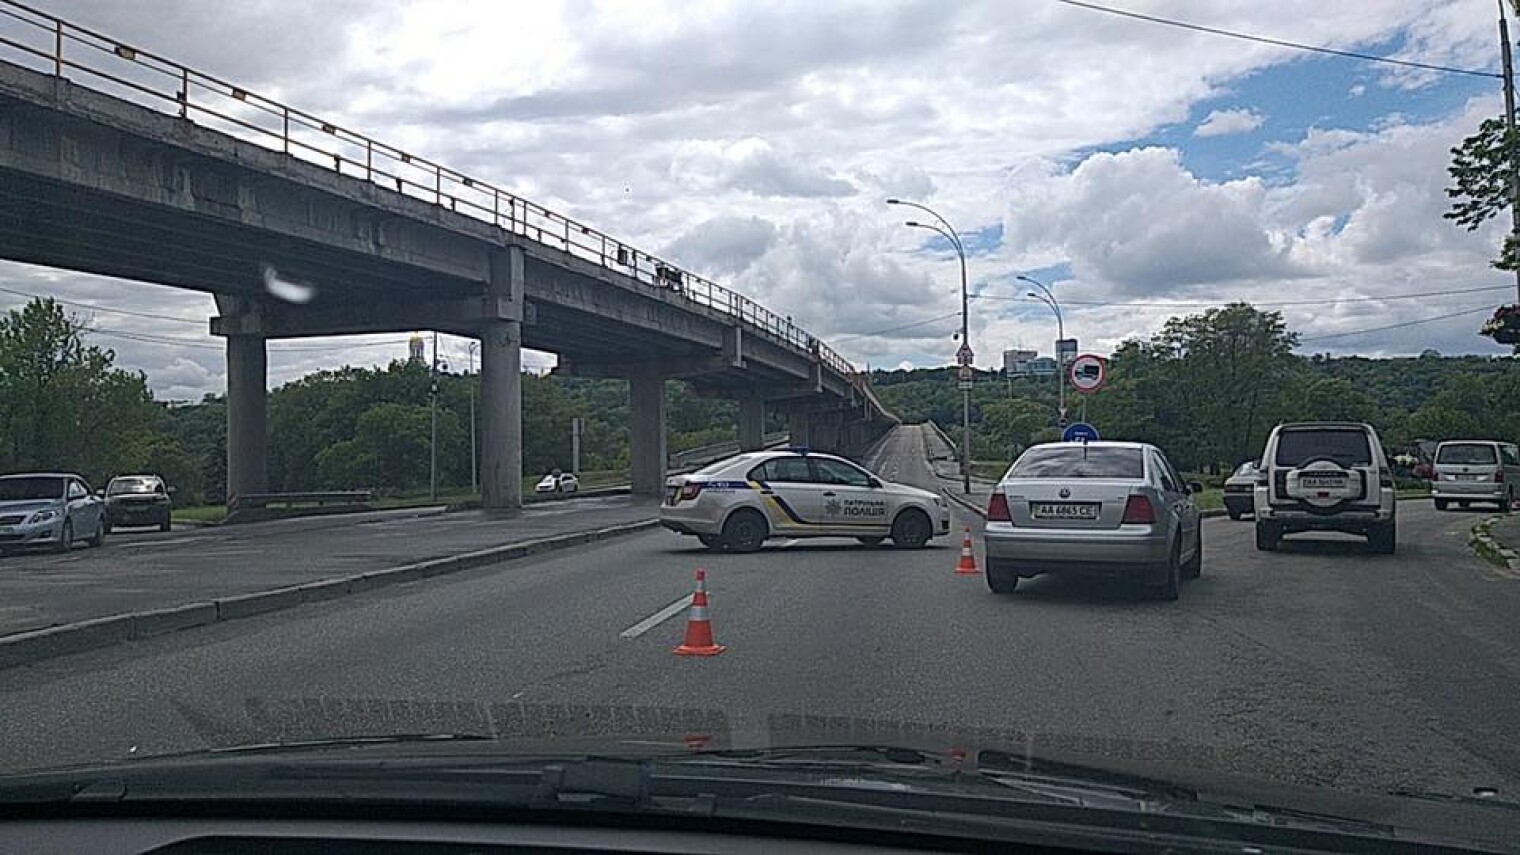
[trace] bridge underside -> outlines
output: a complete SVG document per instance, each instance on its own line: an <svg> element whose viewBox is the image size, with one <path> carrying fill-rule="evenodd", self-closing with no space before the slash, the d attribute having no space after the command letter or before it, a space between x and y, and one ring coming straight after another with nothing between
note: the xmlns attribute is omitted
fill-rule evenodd
<svg viewBox="0 0 1520 855"><path fill-rule="evenodd" d="M437 330L481 340L483 500L488 507L515 507L521 496L520 348L525 347L560 354L562 370L578 375L626 378L632 389L632 480L636 493L659 494L665 475L663 380L685 377L702 393L740 400L740 435L744 447L759 447L766 409L788 413L794 437L820 448L858 450L890 420L851 377L824 366L816 356L666 288L421 200L47 76L0 63L0 258L214 294L218 311L209 328L227 341L229 417L228 488L231 495L266 490L264 406L268 339ZM278 299L270 278L297 284L308 298L301 302Z"/></svg>

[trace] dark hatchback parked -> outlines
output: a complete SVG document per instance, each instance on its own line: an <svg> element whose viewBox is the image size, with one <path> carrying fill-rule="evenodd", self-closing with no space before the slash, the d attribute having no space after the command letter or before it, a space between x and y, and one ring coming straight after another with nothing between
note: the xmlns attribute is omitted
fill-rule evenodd
<svg viewBox="0 0 1520 855"><path fill-rule="evenodd" d="M135 475L113 478L104 491L107 528L141 526L157 526L161 532L171 530L172 499L170 495L172 488L167 487L160 477L152 475Z"/></svg>

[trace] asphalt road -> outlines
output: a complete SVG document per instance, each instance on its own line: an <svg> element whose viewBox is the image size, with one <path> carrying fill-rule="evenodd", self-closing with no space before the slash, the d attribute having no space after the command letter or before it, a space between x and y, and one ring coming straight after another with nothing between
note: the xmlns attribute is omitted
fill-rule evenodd
<svg viewBox="0 0 1520 855"><path fill-rule="evenodd" d="M168 533L139 529L117 529L98 550L77 546L65 555L30 552L0 555L0 636L135 610L161 608L402 565L557 534L650 519L658 513L654 502L621 495L583 498L532 505L513 515L496 515L479 510L442 514L443 508L396 510L298 518L220 527L180 528Z"/></svg>
<svg viewBox="0 0 1520 855"><path fill-rule="evenodd" d="M381 731L528 732L570 734L644 721L625 709L692 711L691 722L724 731L734 743L777 737L796 716L850 716L870 724L814 719L843 728L931 726L1021 735L1034 750L1110 757L1132 768L1199 769L1363 792L1403 789L1465 794L1480 786L1520 795L1520 662L1516 653L1520 581L1468 555L1464 536L1478 514L1443 514L1413 502L1402 508L1399 555L1372 556L1353 538L1290 538L1280 554L1255 552L1249 523L1207 520L1205 572L1173 603L1140 600L1095 583L1040 577L1007 598L990 594L982 578L953 576L960 539L940 540L926 550L867 549L844 540L780 541L754 555L711 554L688 539L661 531L0 672L0 768L11 769L248 743ZM706 660L673 656L686 620L680 609L698 567L708 570L713 626L727 653ZM872 462L885 477L932 486L918 431L902 428Z"/></svg>

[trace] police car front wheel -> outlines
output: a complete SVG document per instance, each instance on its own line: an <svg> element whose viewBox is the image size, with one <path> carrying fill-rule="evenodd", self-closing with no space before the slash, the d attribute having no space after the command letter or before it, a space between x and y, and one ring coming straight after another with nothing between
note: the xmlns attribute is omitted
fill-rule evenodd
<svg viewBox="0 0 1520 855"><path fill-rule="evenodd" d="M728 549L737 552L754 552L762 548L769 534L767 521L760 513L749 509L734 512L724 524L722 537L723 543Z"/></svg>
<svg viewBox="0 0 1520 855"><path fill-rule="evenodd" d="M920 548L926 545L932 535L932 525L927 515L915 508L901 512L893 522L891 534L894 544L901 548Z"/></svg>

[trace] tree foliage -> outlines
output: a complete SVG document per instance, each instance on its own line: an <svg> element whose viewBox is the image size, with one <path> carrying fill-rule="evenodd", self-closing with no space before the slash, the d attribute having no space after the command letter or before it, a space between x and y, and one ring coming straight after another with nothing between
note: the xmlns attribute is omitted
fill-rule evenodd
<svg viewBox="0 0 1520 855"><path fill-rule="evenodd" d="M1502 116L1483 120L1477 131L1451 150L1452 158L1448 171L1452 184L1445 190L1453 205L1443 216L1470 231L1476 230L1494 217L1511 208L1514 202L1512 181L1520 164L1520 133L1509 130ZM1513 234L1508 233L1493 264L1498 269L1513 270L1519 262Z"/></svg>
<svg viewBox="0 0 1520 855"><path fill-rule="evenodd" d="M1107 386L1087 400L1087 417L1105 437L1153 442L1166 450L1180 467L1220 471L1258 455L1272 426L1282 421L1355 420L1375 424L1391 453L1400 453L1418 439L1491 438L1520 439L1520 377L1508 357L1444 357L1430 350L1417 357L1382 359L1293 354L1297 338L1278 314L1235 303L1191 316L1173 318L1151 338L1126 341L1110 356ZM1057 438L1056 378L1014 378L983 375L972 392L973 453L980 460L1007 461L1029 444ZM874 372L873 383L880 398L906 421L933 419L957 438L961 404L952 368ZM1067 392L1072 419L1081 417L1081 397Z"/></svg>

